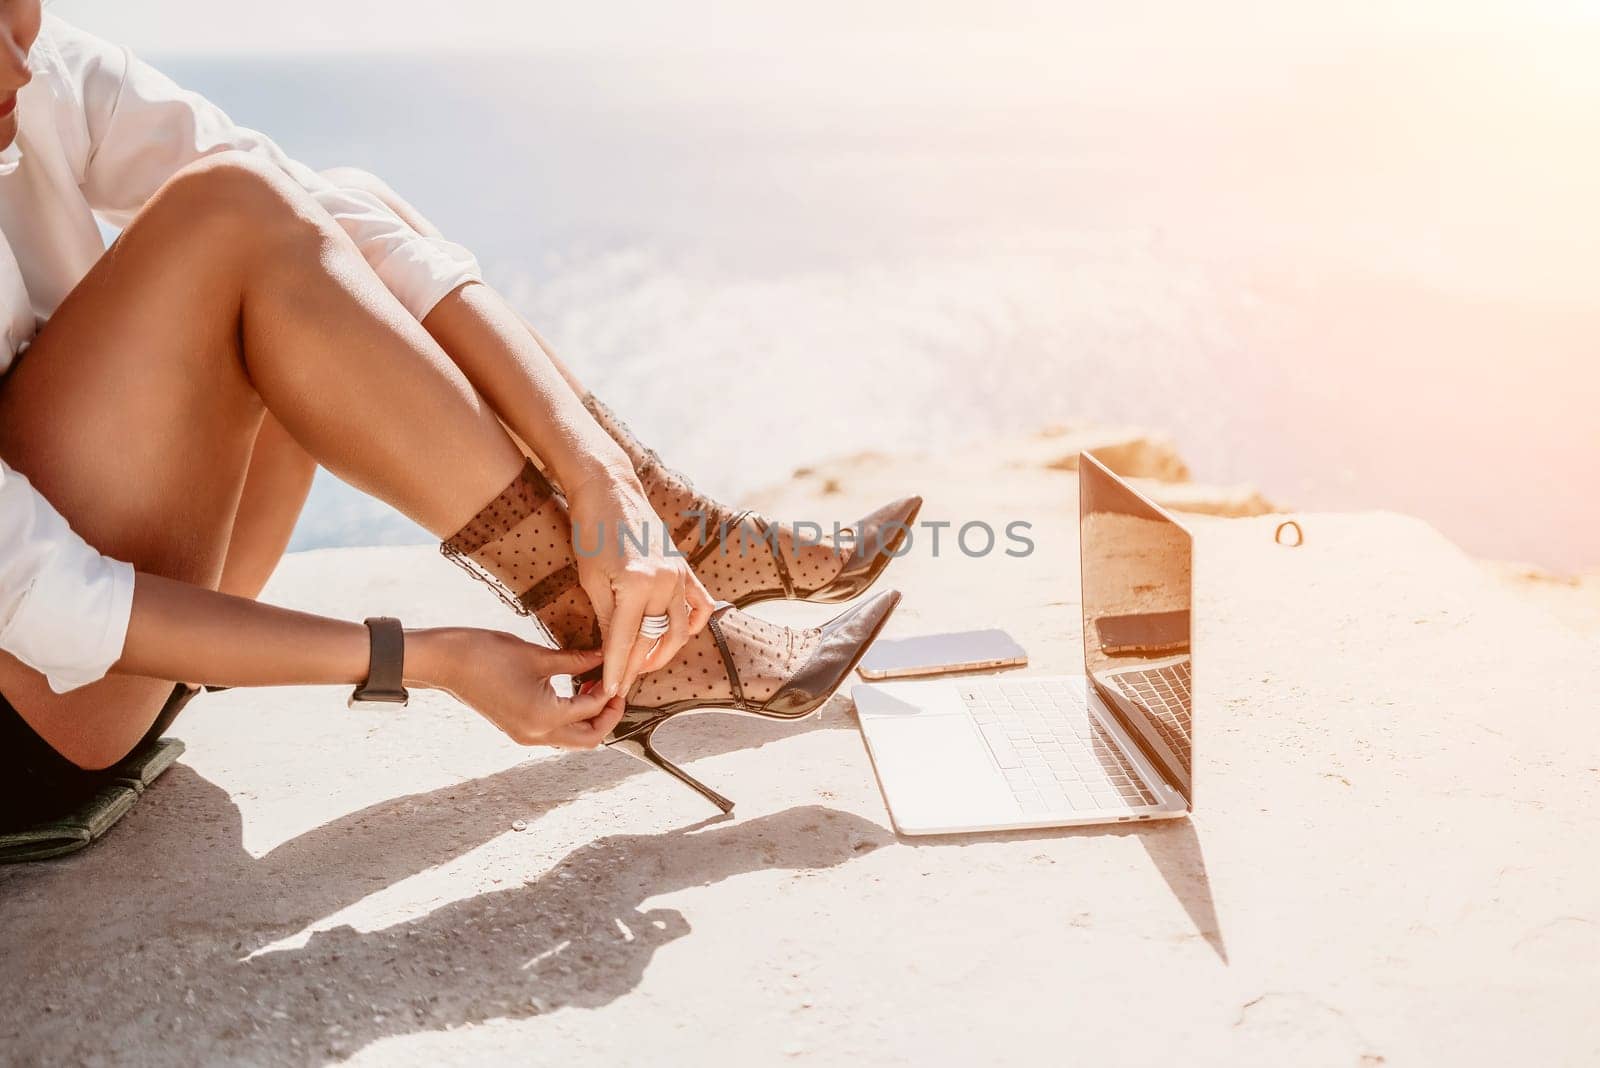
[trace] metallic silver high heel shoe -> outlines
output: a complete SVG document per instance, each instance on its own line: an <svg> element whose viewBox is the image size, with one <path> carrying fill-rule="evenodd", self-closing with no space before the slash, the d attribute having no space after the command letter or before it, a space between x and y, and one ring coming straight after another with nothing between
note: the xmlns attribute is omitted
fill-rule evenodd
<svg viewBox="0 0 1600 1068"><path fill-rule="evenodd" d="M730 521L706 526L706 538L689 554L689 564L716 597L721 573L705 566L713 556L734 552L745 555L752 546L764 546L769 553L778 584L740 590L729 599L738 608L776 599L799 600L816 603L836 603L851 600L872 586L888 565L898 557L923 502L917 495L893 501L840 530L850 543L838 551L839 569L830 579L813 586L805 585L792 574L783 546L788 533L759 512L745 511Z"/></svg>
<svg viewBox="0 0 1600 1068"><path fill-rule="evenodd" d="M727 812L733 804L665 760L653 746L653 734L668 718L693 711L726 711L775 719L798 719L818 709L846 678L898 603L899 593L886 592L850 609L822 627L804 630L782 627L745 616L731 604L719 604L706 627L709 638L695 635L693 652L687 649L660 671L634 683L623 717L604 743L666 771ZM535 617L560 648L595 648L601 643L598 616L578 580L577 559L571 543L571 523L565 505L548 481L531 463L492 501L440 547L442 552L492 589L511 609ZM578 677L580 685L601 675L601 668ZM769 695L763 701L748 696L751 691ZM741 662L752 674L741 679ZM664 692L670 699L652 705Z"/></svg>
<svg viewBox="0 0 1600 1068"><path fill-rule="evenodd" d="M734 606L721 605L708 624L721 653L733 694L730 698L706 700L692 698L654 706L628 704L621 720L602 743L666 772L727 813L734 807L734 802L706 786L666 759L653 745L653 733L674 716L699 712L728 712L779 720L798 720L820 709L848 676L901 600L898 591L885 591L841 614L820 628L821 643L798 670L764 703L745 699L734 658L718 625L719 616Z"/></svg>

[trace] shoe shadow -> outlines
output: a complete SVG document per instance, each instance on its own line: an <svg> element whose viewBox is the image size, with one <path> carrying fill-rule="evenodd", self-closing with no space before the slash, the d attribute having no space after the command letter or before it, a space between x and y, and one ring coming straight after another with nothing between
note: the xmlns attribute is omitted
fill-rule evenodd
<svg viewBox="0 0 1600 1068"><path fill-rule="evenodd" d="M225 792L180 763L105 842L59 862L14 869L0 877L0 922L8 931L0 982L0 1035L17 1055L79 1062L116 1054L135 1061L323 1062L383 1038L502 1017L523 1018L569 1006L597 1008L637 987L657 948L691 933L686 917L674 909L643 907L652 897L757 871L824 869L894 841L878 824L815 805L741 822L721 818L661 834L603 836L576 849L543 874L525 884L448 904L418 919L367 933L346 926L315 933L303 947L258 951L389 885L460 856L524 819L535 834L542 813L650 769L619 754L600 753L529 764L427 793L386 801L314 829L256 859L242 847L240 812ZM805 725L742 724L730 719L714 744L697 737L693 755L747 747L806 729Z"/></svg>
<svg viewBox="0 0 1600 1068"><path fill-rule="evenodd" d="M665 797L693 797L685 787L660 772L623 753L603 749L524 764L446 788L381 802L279 846L256 862L257 870L275 878L301 880L300 901L319 915L327 915L384 886L460 856L508 830L512 820L524 820L530 833L537 833L539 818L577 798L612 788L635 776L645 776ZM854 727L841 710L849 707L836 697L816 716L800 721L780 722L721 715L691 716L662 728L659 745L675 761L688 762L732 752L756 750L811 731ZM260 941L255 949L305 925L296 921L293 926ZM700 800L708 816L717 815L715 808Z"/></svg>
<svg viewBox="0 0 1600 1068"><path fill-rule="evenodd" d="M692 933L687 919L677 909L643 906L652 897L757 871L823 869L842 864L892 840L881 828L855 816L819 807L803 807L741 823L716 820L666 834L606 836L584 845L525 886L482 895L444 907L418 920L364 935L347 926L315 934L303 948L265 953L225 967L218 981L255 991L257 1002L271 998L285 1013L250 1038L250 1049L286 1042L301 1034L321 1035L325 1051L339 1056L381 1038L417 1030L431 1031L492 1018L524 1018L566 1007L599 1008L637 987L658 948ZM233 1018L242 1006L223 1007L222 1018Z"/></svg>

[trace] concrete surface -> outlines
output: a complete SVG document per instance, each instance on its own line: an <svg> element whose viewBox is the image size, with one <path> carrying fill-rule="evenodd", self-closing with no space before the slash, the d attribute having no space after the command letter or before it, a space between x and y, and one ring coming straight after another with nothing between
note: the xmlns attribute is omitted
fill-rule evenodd
<svg viewBox="0 0 1600 1068"><path fill-rule="evenodd" d="M1422 523L1395 515L1302 515L1304 548L1275 547L1272 518L1197 518L1197 813L1189 820L1071 831L896 840L845 697L796 726L701 715L665 735L663 746L739 804L725 821L678 785L621 755L521 752L469 712L432 694L397 716L349 713L338 690L230 692L196 701L176 727L189 753L107 839L74 858L0 872L0 1054L6 1062L532 1064L1588 1064L1600 1057L1593 993L1600 975L1600 726L1595 717L1599 612L1555 612L1515 574L1482 569ZM1038 672L1074 671L1080 663L1075 518L1074 431L958 457L862 457L820 465L760 502L781 517L832 519L912 488L928 495L925 519L1031 520L1038 551L1027 559L932 556L924 539L888 576L908 594L890 633L1001 624L1023 640ZM268 597L348 617L391 611L413 622L511 623L496 601L427 548L320 551L287 559ZM1136 474L1176 479L1183 467L1134 448ZM818 621L829 608L784 605L774 616Z"/></svg>

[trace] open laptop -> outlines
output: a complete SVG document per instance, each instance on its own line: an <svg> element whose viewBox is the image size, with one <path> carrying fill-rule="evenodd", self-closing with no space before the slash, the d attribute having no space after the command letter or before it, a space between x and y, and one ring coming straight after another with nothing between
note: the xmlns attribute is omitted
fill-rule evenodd
<svg viewBox="0 0 1600 1068"><path fill-rule="evenodd" d="M1179 523L1086 452L1080 456L1080 548L1085 676L1005 676L859 685L852 689L862 730L896 828L907 835L1061 826L1181 817L1192 809L1192 537Z"/></svg>

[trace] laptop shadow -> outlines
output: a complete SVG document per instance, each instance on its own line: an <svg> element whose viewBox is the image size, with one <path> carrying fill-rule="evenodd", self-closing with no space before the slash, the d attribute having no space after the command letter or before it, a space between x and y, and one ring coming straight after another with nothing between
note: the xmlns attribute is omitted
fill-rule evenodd
<svg viewBox="0 0 1600 1068"><path fill-rule="evenodd" d="M1224 967L1229 964L1227 948L1218 916L1200 841L1192 819L1170 819L1052 829L1007 831L909 837L899 836L900 844L923 848L970 844L975 841L1004 842L1109 837L1132 837L1138 840L1170 891L1183 907L1198 935L1207 943Z"/></svg>

